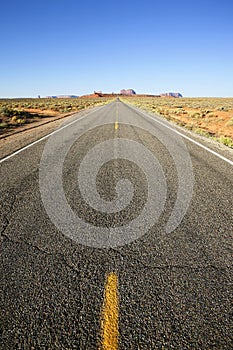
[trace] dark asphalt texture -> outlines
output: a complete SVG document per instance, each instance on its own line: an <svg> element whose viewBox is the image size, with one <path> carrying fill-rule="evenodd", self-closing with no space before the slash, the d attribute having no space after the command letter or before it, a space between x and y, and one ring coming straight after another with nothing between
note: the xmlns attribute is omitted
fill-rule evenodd
<svg viewBox="0 0 233 350"><path fill-rule="evenodd" d="M130 205L119 213L101 213L90 207L82 198L78 187L77 174L82 159L90 149L101 142L118 137L130 139L141 143L155 155L163 169L167 183L167 196L164 210L158 222L142 237L127 245L105 249L84 246L67 237L54 226L44 209L39 188L39 165L46 140L40 142L0 164L1 178L0 190L1 238L1 339L0 348L4 350L25 349L98 349L101 342L100 323L106 275L114 270L119 280L119 349L145 350L154 349L232 349L232 244L233 228L232 211L233 205L232 166L191 142L184 140L192 161L194 180L193 196L187 211L180 225L171 234L165 234L164 228L174 206L178 187L177 173L172 157L162 143L142 128L156 128L163 138L168 137L166 128L146 117L119 100L95 111L70 127L75 132L75 128L86 132L73 144L64 162L63 183L68 202L76 214L90 224L105 227L114 227L126 224L138 216L147 200L147 180L139 165L120 159L107 163L98 174L97 188L102 198L111 202L116 196L115 185L123 177L130 180L134 186L134 196ZM233 153L199 138L200 142L232 160ZM88 130L95 120L108 124ZM141 128L125 124L136 119ZM114 129L117 108L119 125L118 131ZM170 141L176 143L177 134ZM154 115L156 120L163 120Z"/></svg>

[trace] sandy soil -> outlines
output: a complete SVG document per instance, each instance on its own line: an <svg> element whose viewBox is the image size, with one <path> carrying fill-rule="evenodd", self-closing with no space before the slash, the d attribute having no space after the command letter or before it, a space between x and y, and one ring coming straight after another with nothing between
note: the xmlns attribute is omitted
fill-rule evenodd
<svg viewBox="0 0 233 350"><path fill-rule="evenodd" d="M29 118L27 118L26 123L22 124L18 124L17 122L13 122L5 129L0 129L0 139L1 139L13 134L22 133L23 131L35 128L44 124L50 123L63 118L71 115L75 113L75 112L60 114L62 113L50 110L30 109L24 109L24 111L34 114L35 114L35 117ZM4 116L3 118L2 116L3 120L4 121ZM6 121L8 119L6 118L5 118Z"/></svg>
<svg viewBox="0 0 233 350"><path fill-rule="evenodd" d="M233 98L182 98L178 99L174 98L160 98L138 97L133 97L130 99L124 98L123 100L149 112L157 113L169 120L174 122L190 130L208 137L212 136L217 140L229 147L233 148Z"/></svg>
<svg viewBox="0 0 233 350"><path fill-rule="evenodd" d="M69 121L69 118L73 118L74 112L69 114L65 114L61 115L61 114L55 117L47 117L39 120L29 124L25 124L14 129L9 130L0 136L0 158L3 158L11 154L21 148L41 138L46 135L55 130L63 124L65 120Z"/></svg>
<svg viewBox="0 0 233 350"><path fill-rule="evenodd" d="M229 137L233 139L233 110L225 111L216 111L204 112L200 109L182 108L182 111L178 112L176 108L169 108L170 116L176 120L183 122L187 125L189 125L194 128L198 128L203 130L210 134L218 137L222 136Z"/></svg>

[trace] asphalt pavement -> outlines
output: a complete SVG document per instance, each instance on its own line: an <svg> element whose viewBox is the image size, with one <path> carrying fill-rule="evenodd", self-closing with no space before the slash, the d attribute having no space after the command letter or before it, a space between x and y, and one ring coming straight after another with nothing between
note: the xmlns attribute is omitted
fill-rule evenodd
<svg viewBox="0 0 233 350"><path fill-rule="evenodd" d="M0 164L1 178L0 188L1 248L1 350L24 349L146 349L232 349L232 247L233 225L232 215L233 201L233 152L213 142L194 135L156 116L137 110L117 99L108 105L70 117L59 130L7 158L3 158Z"/></svg>

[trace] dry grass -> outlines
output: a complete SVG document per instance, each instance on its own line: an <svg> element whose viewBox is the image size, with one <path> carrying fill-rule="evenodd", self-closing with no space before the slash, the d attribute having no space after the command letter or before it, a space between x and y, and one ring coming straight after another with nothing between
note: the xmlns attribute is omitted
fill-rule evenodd
<svg viewBox="0 0 233 350"><path fill-rule="evenodd" d="M109 98L80 98L58 99L54 99L48 98L46 99L0 99L0 133L8 132L16 128L25 124L32 123L42 119L42 118L55 117L60 115L64 115L82 110L88 108L96 106L106 104L112 100Z"/></svg>
<svg viewBox="0 0 233 350"><path fill-rule="evenodd" d="M214 137L215 139L229 147L233 148L233 98L164 98L142 97L133 97L129 98L123 98L123 100L147 111L158 114L167 119L187 128L188 129L208 137Z"/></svg>

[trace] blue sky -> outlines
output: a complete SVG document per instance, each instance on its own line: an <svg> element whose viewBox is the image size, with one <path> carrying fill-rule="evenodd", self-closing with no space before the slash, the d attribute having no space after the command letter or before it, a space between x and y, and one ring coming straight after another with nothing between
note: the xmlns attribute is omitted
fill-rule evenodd
<svg viewBox="0 0 233 350"><path fill-rule="evenodd" d="M32 97L59 94L74 94L79 95L91 93L95 90L101 90L105 92L117 92L124 88L133 88L138 93L148 93L155 94L172 91L179 91L185 96L196 97L200 96L233 97L233 0L212 1L208 0L183 1L158 0L146 1L108 1L48 0L12 1L1 2L1 12L0 29L1 35L0 48L0 97Z"/></svg>

